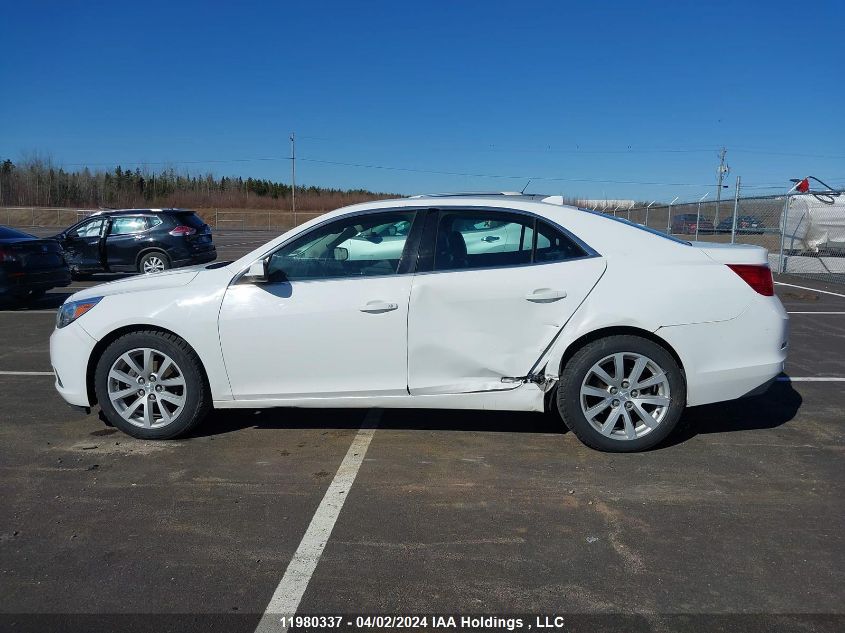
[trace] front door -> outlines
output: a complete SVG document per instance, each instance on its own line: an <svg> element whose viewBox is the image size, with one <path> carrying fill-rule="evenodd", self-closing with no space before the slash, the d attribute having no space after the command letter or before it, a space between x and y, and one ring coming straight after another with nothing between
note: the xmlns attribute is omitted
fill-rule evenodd
<svg viewBox="0 0 845 633"><path fill-rule="evenodd" d="M218 321L221 345L234 396L238 400L369 395L407 395L407 331L408 305L412 277L409 263L415 252L414 243L421 227L413 227L416 211L382 211L348 216L314 228L277 249L267 257L268 282L264 283L233 283L226 291Z"/></svg>
<svg viewBox="0 0 845 633"><path fill-rule="evenodd" d="M83 271L100 271L104 268L102 239L106 218L98 217L84 221L68 232L62 244L68 262L72 270Z"/></svg>
<svg viewBox="0 0 845 633"><path fill-rule="evenodd" d="M498 210L440 211L436 233L427 231L427 238L436 240L433 250L428 244L421 244L420 253L432 252L431 261L420 260L421 272L414 279L411 294L409 318L409 390L412 395L485 391L513 388L514 382L503 382L502 378L524 377L594 286L605 270L605 261L586 246L551 224L532 216ZM506 251L486 252L476 247L485 230L491 235L509 235Z"/></svg>

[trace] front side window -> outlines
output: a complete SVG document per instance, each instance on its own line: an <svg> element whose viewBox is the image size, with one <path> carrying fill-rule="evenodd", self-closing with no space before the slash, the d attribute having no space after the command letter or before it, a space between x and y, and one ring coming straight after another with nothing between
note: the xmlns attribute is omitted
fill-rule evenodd
<svg viewBox="0 0 845 633"><path fill-rule="evenodd" d="M276 282L389 275L397 273L416 211L376 213L341 219L316 228L280 248L269 257L268 268L269 282Z"/></svg>
<svg viewBox="0 0 845 633"><path fill-rule="evenodd" d="M74 231L78 237L96 237L100 235L103 223L103 218L97 218L99 219L92 220L82 224Z"/></svg>
<svg viewBox="0 0 845 633"><path fill-rule="evenodd" d="M112 220L110 231L110 235L121 235L141 232L147 229L147 223L145 218L140 216L125 216L123 217L117 217Z"/></svg>
<svg viewBox="0 0 845 633"><path fill-rule="evenodd" d="M442 212L438 225L436 241L434 269L439 271L524 265L534 263L552 263L585 256L587 252L565 233L547 222L533 217L494 211L467 211Z"/></svg>

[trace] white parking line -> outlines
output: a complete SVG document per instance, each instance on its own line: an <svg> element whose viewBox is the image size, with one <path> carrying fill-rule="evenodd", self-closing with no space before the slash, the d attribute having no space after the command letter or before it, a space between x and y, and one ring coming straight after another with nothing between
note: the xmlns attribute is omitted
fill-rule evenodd
<svg viewBox="0 0 845 633"><path fill-rule="evenodd" d="M814 288L802 286L780 282L775 281L774 284L807 290L824 294L832 295L838 297L845 298L845 294L821 290Z"/></svg>
<svg viewBox="0 0 845 633"><path fill-rule="evenodd" d="M288 626L283 626L280 620L282 616L293 616L296 611L317 565L364 458L381 416L381 410L370 410L367 414L314 515L297 549L271 599L256 629L256 633L278 633L287 631Z"/></svg>
<svg viewBox="0 0 845 633"><path fill-rule="evenodd" d="M21 315L32 314L55 314L57 310L0 310L0 314L17 314Z"/></svg>
<svg viewBox="0 0 845 633"><path fill-rule="evenodd" d="M25 371L0 371L0 375L28 376L54 376L53 372L47 372Z"/></svg>
<svg viewBox="0 0 845 633"><path fill-rule="evenodd" d="M845 382L845 377L803 377L781 376L776 377L776 381L785 382Z"/></svg>

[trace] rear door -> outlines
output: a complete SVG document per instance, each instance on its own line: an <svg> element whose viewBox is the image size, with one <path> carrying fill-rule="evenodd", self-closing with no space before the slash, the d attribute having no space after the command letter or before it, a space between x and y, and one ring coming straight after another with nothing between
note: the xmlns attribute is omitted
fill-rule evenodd
<svg viewBox="0 0 845 633"><path fill-rule="evenodd" d="M477 209L469 211L443 210L431 217L436 223L426 227L417 274L411 288L408 331L409 389L412 395L485 391L513 388L513 383L503 382L501 378L526 376L543 352L594 286L605 270L605 260L563 229L535 216L500 210ZM469 248L477 232L466 228L486 225L506 234L519 236L508 240L508 249L491 253L472 253Z"/></svg>
<svg viewBox="0 0 845 633"><path fill-rule="evenodd" d="M149 227L148 218L140 215L123 215L112 217L105 241L106 264L108 268L113 270L130 269L135 270L137 263L137 257L144 243L145 234Z"/></svg>

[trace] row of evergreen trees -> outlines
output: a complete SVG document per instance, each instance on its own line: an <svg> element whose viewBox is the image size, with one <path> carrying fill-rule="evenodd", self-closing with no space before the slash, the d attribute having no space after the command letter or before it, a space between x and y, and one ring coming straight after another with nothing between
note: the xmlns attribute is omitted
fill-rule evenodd
<svg viewBox="0 0 845 633"><path fill-rule="evenodd" d="M156 172L137 168L133 170L118 166L111 171L83 169L70 171L52 165L50 161L35 158L16 163L8 159L0 160L0 206L70 207L89 208L160 206L192 206L201 207L290 208L291 187L287 184L264 179L233 177L217 177L211 174L193 175L170 168ZM362 190L339 190L312 186L304 187L296 186L297 209L306 210L319 200L322 207L326 200L366 200L385 196Z"/></svg>

